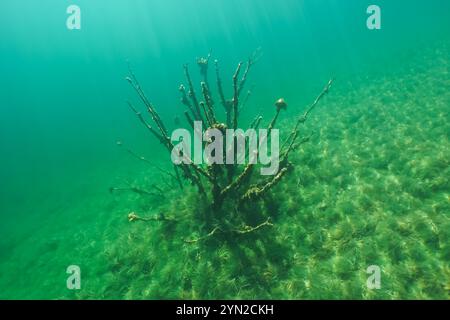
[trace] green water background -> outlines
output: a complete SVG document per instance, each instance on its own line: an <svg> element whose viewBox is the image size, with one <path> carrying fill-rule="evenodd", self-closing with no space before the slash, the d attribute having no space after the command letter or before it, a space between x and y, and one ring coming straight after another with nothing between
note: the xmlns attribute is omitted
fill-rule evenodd
<svg viewBox="0 0 450 320"><path fill-rule="evenodd" d="M268 1L82 1L8 1L2 1L0 13L0 214L2 222L0 226L0 298L44 298L75 297L65 290L65 265L81 263L87 269L100 271L109 261L101 255L114 241L116 229L125 230L130 225L114 227L112 220L134 209L131 201L111 198L108 188L143 175L145 168L115 145L117 140L160 164L169 160L159 145L146 134L126 106L125 99L138 101L124 80L127 58L162 116L174 129L173 116L182 114L177 88L183 79L181 64L188 62L195 68L195 58L212 52L220 61L224 79L230 79L236 64L260 46L263 54L249 80L255 87L250 109L243 116L249 119L258 111L270 116L273 101L282 95L291 104L285 118L293 117L310 102L330 76L335 76L338 82L336 93L343 105L334 107L339 110L352 102L344 99L348 93L360 89L364 94L351 99L369 102L384 94L375 88L365 91L361 89L383 79L388 83L436 67L420 57L448 61L447 50L450 29L448 1L331 1ZM382 8L382 30L371 31L366 28L366 8L373 3ZM74 3L81 7L82 29L70 31L65 26L67 6ZM87 297L127 297L120 294L105 294L101 284L95 284ZM448 271L448 255L438 255L442 270ZM434 75L448 86L448 72ZM445 136L429 136L430 140L443 139L448 146L448 130ZM431 48L441 48L438 55L421 53ZM156 297L151 294L137 294L131 297ZM365 134L363 129L353 132L356 137ZM335 297L342 297L338 289ZM442 297L442 290L434 296Z"/></svg>

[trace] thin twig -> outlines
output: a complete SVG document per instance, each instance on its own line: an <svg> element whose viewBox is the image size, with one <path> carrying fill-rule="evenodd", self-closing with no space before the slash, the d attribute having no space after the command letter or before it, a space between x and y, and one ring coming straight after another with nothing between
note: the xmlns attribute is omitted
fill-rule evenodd
<svg viewBox="0 0 450 320"><path fill-rule="evenodd" d="M163 214L161 213L158 215L157 215L150 217L142 217L138 216L135 212L130 212L128 215L128 219L130 222L139 221L178 221L178 220L172 217L167 217Z"/></svg>
<svg viewBox="0 0 450 320"><path fill-rule="evenodd" d="M273 226L273 223L270 222L270 218L267 219L267 220L253 227L247 225L240 229L235 228L237 229L224 230L218 226L217 226L210 232L206 235L198 238L192 239L185 239L184 241L187 243L196 243L200 241L205 240L213 236L214 234L219 233L227 233L246 234L257 231L258 230L265 226Z"/></svg>
<svg viewBox="0 0 450 320"><path fill-rule="evenodd" d="M237 130L238 120L238 112L239 96L239 92L237 80L241 69L242 64L241 61L238 65L236 70L233 76L233 86L234 94L232 102L233 102L233 128Z"/></svg>

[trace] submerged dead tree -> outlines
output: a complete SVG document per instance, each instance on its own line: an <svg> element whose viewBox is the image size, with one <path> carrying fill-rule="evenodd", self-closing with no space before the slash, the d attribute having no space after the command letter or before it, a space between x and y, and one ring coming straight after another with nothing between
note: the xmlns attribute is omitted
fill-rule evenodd
<svg viewBox="0 0 450 320"><path fill-rule="evenodd" d="M296 120L294 126L279 148L279 170L273 176L265 176L255 173L257 164L252 160L240 165L238 160L228 164L225 158L227 154L226 146L233 148L233 160L237 160L236 149L237 134L226 136L227 129L237 130L240 124L240 112L251 93L250 89L244 96L243 93L250 71L259 57L259 50L244 63L238 63L231 80L231 93L227 98L220 72L218 59L214 61L215 87L215 95L209 77L211 55L197 59L201 80L199 87L195 89L188 64L183 65L185 84L181 84L179 88L181 102L185 107L184 115L190 131L202 139L202 148L206 148L215 141L211 139L203 140L206 130L216 129L232 141L224 141L223 162L200 164L194 162L189 152L180 152L183 161L174 165L174 175L181 189L188 182L198 190L200 202L208 204L206 209L193 218L202 219L202 229L198 233L206 235L191 239L185 239L189 243L197 242L219 234L247 234L258 230L263 227L272 225L271 216L262 216L255 211L258 202L264 199L268 192L284 178L292 166L288 156L303 143L309 140L309 136L300 137L300 128L321 99L327 94L334 80L330 80L313 102ZM147 97L133 71L129 67L129 75L126 79L138 95L148 115L144 116L132 103L128 102L129 106L144 126L167 150L170 156L175 147L167 128L154 106ZM269 134L276 126L278 118L287 105L282 97L275 102L275 113L267 125L267 136L259 140L259 147L264 143L271 143ZM144 218L133 213L129 215L130 221L165 221L165 218ZM250 129L259 129L263 118L258 114L250 125ZM203 124L200 133L195 123ZM169 219L174 222L184 217ZM257 153L248 157L258 157Z"/></svg>

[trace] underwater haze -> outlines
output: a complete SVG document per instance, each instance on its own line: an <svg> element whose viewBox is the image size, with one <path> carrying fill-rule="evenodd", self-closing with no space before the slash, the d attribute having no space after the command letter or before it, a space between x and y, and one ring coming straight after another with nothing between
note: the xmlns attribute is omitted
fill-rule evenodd
<svg viewBox="0 0 450 320"><path fill-rule="evenodd" d="M450 299L450 18L450 1L439 0L101 0L1 0L0 11L0 299ZM169 130L188 126L179 92L180 83L186 83L182 65L188 63L196 86L200 81L196 59L209 55L219 63L226 96L232 95L232 77L239 62L245 62L255 49L260 54L247 79L245 91L252 92L241 112L242 123L249 123L260 114L266 127L275 112L274 102L282 96L288 105L277 121L281 137L288 135L300 114L311 104L331 77L334 85L316 107L301 132L306 136L312 132L311 139L292 154L293 169L272 190L260 215L271 218L273 226L257 230L233 243L221 238L187 244L183 239L203 236L192 223L168 224L164 221L128 221L130 212L142 217L161 215L190 217L205 209L197 190L186 182L183 190L171 184L161 171L173 171L170 155L139 121L127 104L127 99L145 111L126 79L129 65ZM368 29L368 6L377 5L381 11L381 29ZM78 266L81 271L81 288L73 290L68 284L68 266ZM80 9L80 29L68 29L68 6L75 5ZM380 267L379 286L370 287L370 266ZM217 90L213 63L209 73L211 88Z"/></svg>

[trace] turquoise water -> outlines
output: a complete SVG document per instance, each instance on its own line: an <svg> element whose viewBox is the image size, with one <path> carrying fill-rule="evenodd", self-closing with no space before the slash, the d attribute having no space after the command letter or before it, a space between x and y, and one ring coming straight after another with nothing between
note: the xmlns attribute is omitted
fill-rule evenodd
<svg viewBox="0 0 450 320"><path fill-rule="evenodd" d="M237 298L411 299L424 298L448 299L450 286L449 206L449 124L450 86L449 67L450 3L446 1L283 0L179 1L16 1L5 0L0 6L0 217L0 298L88 299ZM145 130L125 103L128 99L142 109L136 94L125 80L128 60L142 86L169 130L188 124L184 120L184 106L180 103L179 84L185 82L182 65L188 62L196 86L200 80L195 59L210 54L219 61L226 96L232 96L232 77L238 62L244 61L259 47L262 54L250 71L245 88L253 91L241 115L243 126L261 113L265 127L274 114L273 102L283 96L289 105L276 124L284 138L291 130L298 115L311 103L331 76L335 84L308 119L304 133L314 132L312 139L289 157L294 169L260 201L255 201L259 220L270 217L274 225L231 241L224 236L189 245L182 240L205 235L214 227L201 219L202 213L213 211L195 188L186 182L183 190L165 184L166 177L153 167L127 153L127 148L165 170L173 170L167 151ZM127 221L130 211L144 217L160 213L186 219L174 225L159 221ZM381 30L366 29L366 8L373 3L381 7ZM81 290L68 290L66 267L77 264L82 270ZM66 29L67 7L73 3L81 8L81 30ZM366 268L371 265L381 266L381 289L368 289ZM145 190L162 189L163 196L148 196L125 190L110 192L110 187L125 188L131 186ZM217 102L214 68L211 62L209 80Z"/></svg>

